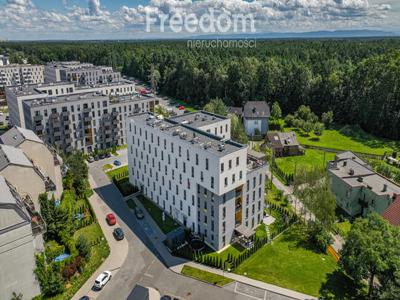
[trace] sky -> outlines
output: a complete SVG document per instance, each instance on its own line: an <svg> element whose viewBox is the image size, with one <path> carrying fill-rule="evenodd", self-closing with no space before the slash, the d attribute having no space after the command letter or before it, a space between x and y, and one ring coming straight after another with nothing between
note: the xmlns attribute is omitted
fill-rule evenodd
<svg viewBox="0 0 400 300"><path fill-rule="evenodd" d="M0 40L88 39L133 39L185 37L206 34L256 33L275 32L304 32L328 30L358 30L362 29L379 30L400 33L400 0L394 0L0 0Z"/></svg>

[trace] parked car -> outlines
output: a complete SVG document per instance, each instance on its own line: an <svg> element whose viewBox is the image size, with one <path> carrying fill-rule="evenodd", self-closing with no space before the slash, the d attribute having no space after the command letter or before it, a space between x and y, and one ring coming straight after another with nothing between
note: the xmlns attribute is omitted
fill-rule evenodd
<svg viewBox="0 0 400 300"><path fill-rule="evenodd" d="M114 162L113 162L115 166L120 166L121 164L122 163L118 160L114 160Z"/></svg>
<svg viewBox="0 0 400 300"><path fill-rule="evenodd" d="M90 163L94 162L94 157L92 156L88 156L87 161Z"/></svg>
<svg viewBox="0 0 400 300"><path fill-rule="evenodd" d="M108 224L108 225L112 226L116 224L116 218L114 214L113 213L109 213L108 215L107 213L106 220Z"/></svg>
<svg viewBox="0 0 400 300"><path fill-rule="evenodd" d="M104 159L106 156L106 154L102 153L104 154L100 154L99 157L100 159Z"/></svg>
<svg viewBox="0 0 400 300"><path fill-rule="evenodd" d="M136 207L135 207L134 211L136 216L138 219L142 219L144 218L144 214L142 210L140 208Z"/></svg>
<svg viewBox="0 0 400 300"><path fill-rule="evenodd" d="M123 228L119 228L119 227L115 229L114 228L113 234L115 239L119 241L119 240L123 240L124 238L124 233L122 229Z"/></svg>
<svg viewBox="0 0 400 300"><path fill-rule="evenodd" d="M97 156L94 156L94 160L97 161L99 160L99 156L95 155Z"/></svg>
<svg viewBox="0 0 400 300"><path fill-rule="evenodd" d="M109 152L108 152L105 154L106 158L110 158L111 157L111 153Z"/></svg>
<svg viewBox="0 0 400 300"><path fill-rule="evenodd" d="M104 271L96 278L94 286L98 289L102 289L108 282L109 281L111 280L112 276L111 272L109 271Z"/></svg>
<svg viewBox="0 0 400 300"><path fill-rule="evenodd" d="M80 298L78 299L81 300L90 300L89 296L85 296L87 295L83 296Z"/></svg>
<svg viewBox="0 0 400 300"><path fill-rule="evenodd" d="M185 110L185 107L181 105L181 106L178 107L179 110Z"/></svg>

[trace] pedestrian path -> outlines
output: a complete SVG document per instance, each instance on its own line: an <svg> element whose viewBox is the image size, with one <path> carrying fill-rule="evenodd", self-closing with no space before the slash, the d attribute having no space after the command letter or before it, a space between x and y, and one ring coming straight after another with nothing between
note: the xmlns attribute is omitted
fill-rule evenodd
<svg viewBox="0 0 400 300"><path fill-rule="evenodd" d="M183 266L187 265L213 273L221 275L232 279L240 283L244 284L278 294L282 295L289 298L302 300L307 299L316 299L314 297L276 286L275 285L269 284L243 276L223 271L223 270L212 268L174 256L169 252L167 247L162 243L166 236L160 229L157 224L152 218L139 200L136 197L134 200L137 206L143 210L145 217L140 223L144 229L144 227L150 226L152 230L145 230L146 233L151 232L148 236L165 263L171 270L177 273L181 273Z"/></svg>

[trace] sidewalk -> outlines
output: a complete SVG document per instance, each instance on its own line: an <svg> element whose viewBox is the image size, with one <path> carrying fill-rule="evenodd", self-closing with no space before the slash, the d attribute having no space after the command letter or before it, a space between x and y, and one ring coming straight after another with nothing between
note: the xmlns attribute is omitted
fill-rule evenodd
<svg viewBox="0 0 400 300"><path fill-rule="evenodd" d="M223 276L234 280L238 282L242 283L278 294L288 297L301 300L312 299L318 299L312 296L301 293L291 290L279 287L275 285L270 284L256 280L243 276L218 269L209 267L204 265L193 262L190 262L185 264L172 268L175 272L180 273L184 265L187 265L199 269Z"/></svg>
<svg viewBox="0 0 400 300"><path fill-rule="evenodd" d="M112 272L112 276L116 274L126 258L129 250L127 239L120 241L116 241L112 233L114 228L118 227L118 222L115 226L111 227L105 222L106 215L112 211L97 194L95 191L94 193L89 199L97 218L99 224L110 247L110 254L108 257L77 292L72 299L76 300L85 295L90 297L90 299L96 299L101 292L96 292L91 290L95 280L102 271L107 270ZM93 190L97 187L92 177L89 174L89 181Z"/></svg>
<svg viewBox="0 0 400 300"><path fill-rule="evenodd" d="M156 222L152 218L137 198L134 199L137 206L143 210L145 217L143 220L139 220L144 230L150 239L166 265L173 271L180 274L184 265L189 265L210 272L228 277L238 282L272 292L296 299L302 300L307 299L316 299L314 297L283 288L270 284L248 278L247 277L231 273L225 272L219 269L212 268L177 257L171 255L167 248L162 242L165 238L165 234L160 230Z"/></svg>

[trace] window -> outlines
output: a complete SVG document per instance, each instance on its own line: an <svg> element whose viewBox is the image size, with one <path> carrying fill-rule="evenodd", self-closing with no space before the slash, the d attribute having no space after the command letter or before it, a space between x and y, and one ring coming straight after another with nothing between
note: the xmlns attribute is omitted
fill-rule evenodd
<svg viewBox="0 0 400 300"><path fill-rule="evenodd" d="M236 157L236 166L239 166L239 157Z"/></svg>
<svg viewBox="0 0 400 300"><path fill-rule="evenodd" d="M199 158L197 153L196 155L196 165L200 164L199 163Z"/></svg>
<svg viewBox="0 0 400 300"><path fill-rule="evenodd" d="M206 163L206 170L209 170L209 161L207 157L205 161Z"/></svg>
<svg viewBox="0 0 400 300"><path fill-rule="evenodd" d="M214 177L211 177L211 188L214 188Z"/></svg>
<svg viewBox="0 0 400 300"><path fill-rule="evenodd" d="M228 185L228 179L229 178L225 177L224 182L225 187L229 186Z"/></svg>
<svg viewBox="0 0 400 300"><path fill-rule="evenodd" d="M229 169L233 168L232 167L232 160L229 160L228 165Z"/></svg>
<svg viewBox="0 0 400 300"><path fill-rule="evenodd" d="M225 172L224 171L224 163L221 163L221 173Z"/></svg>

